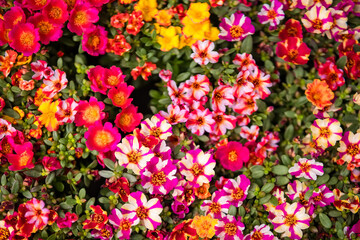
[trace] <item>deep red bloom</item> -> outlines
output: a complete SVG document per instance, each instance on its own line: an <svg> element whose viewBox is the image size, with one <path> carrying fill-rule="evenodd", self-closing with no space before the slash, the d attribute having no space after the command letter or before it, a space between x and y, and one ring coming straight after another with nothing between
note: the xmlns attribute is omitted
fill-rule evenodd
<svg viewBox="0 0 360 240"><path fill-rule="evenodd" d="M122 34L117 34L119 35L115 35L114 39L108 39L108 42L106 52L108 52L116 54L120 56L121 56L126 52L127 52L131 49L131 45L127 42L125 38Z"/></svg>
<svg viewBox="0 0 360 240"><path fill-rule="evenodd" d="M56 222L57 222L57 224L60 229L65 228L70 228L72 224L78 220L78 216L74 213L67 212L64 218L58 218Z"/></svg>
<svg viewBox="0 0 360 240"><path fill-rule="evenodd" d="M24 5L23 6L32 10L40 10L42 9L49 4L50 1L48 0L40 0L42 1L36 0L24 0L23 3Z"/></svg>
<svg viewBox="0 0 360 240"><path fill-rule="evenodd" d="M127 25L126 30L129 34L136 35L140 32L141 27L144 25L142 12L140 11L134 11L130 14L129 19Z"/></svg>
<svg viewBox="0 0 360 240"><path fill-rule="evenodd" d="M99 92L103 94L106 94L107 88L104 84L104 79L105 71L106 69L99 65L95 67L90 69L88 72L88 77L91 82L91 90L95 92Z"/></svg>
<svg viewBox="0 0 360 240"><path fill-rule="evenodd" d="M22 8L18 7L19 6L14 6L8 11L4 14L4 25L5 29L11 29L18 24L25 23L26 21L26 17Z"/></svg>
<svg viewBox="0 0 360 240"><path fill-rule="evenodd" d="M118 178L115 182L110 183L108 179L106 181L105 187L109 188L109 190L110 190L116 194L117 193L119 193L119 195L124 203L128 201L128 197L130 193L130 188L128 180L124 177L120 177L122 178Z"/></svg>
<svg viewBox="0 0 360 240"><path fill-rule="evenodd" d="M285 40L277 43L276 51L276 55L281 58L288 62L289 62L302 65L307 63L309 59L308 58L310 54L311 50L307 46L300 38L296 37L290 37Z"/></svg>
<svg viewBox="0 0 360 240"><path fill-rule="evenodd" d="M56 24L61 25L65 23L68 20L69 14L67 10L67 4L62 0L51 0L49 4L43 9L42 13L46 16L47 16L50 21Z"/></svg>
<svg viewBox="0 0 360 240"><path fill-rule="evenodd" d="M119 107L123 108L123 109L130 105L133 99L129 97L134 88L133 86L129 86L125 83L121 83L117 88L115 87L111 88L108 93L108 97L112 100L113 105Z"/></svg>
<svg viewBox="0 0 360 240"><path fill-rule="evenodd" d="M225 145L218 147L216 153L216 157L224 168L232 171L236 171L241 169L243 165L243 163L245 163L249 161L249 149L238 142L230 141Z"/></svg>
<svg viewBox="0 0 360 240"><path fill-rule="evenodd" d="M96 229L101 230L105 225L108 221L108 219L107 212L103 210L100 206L96 205L98 206L91 205L90 208L94 212L91 216L90 215L91 219L88 219L83 222L83 228L86 229Z"/></svg>
<svg viewBox="0 0 360 240"><path fill-rule="evenodd" d="M124 27L125 23L127 22L129 18L129 14L127 13L119 13L117 14L112 16L110 20L110 23L112 27L116 28L120 28Z"/></svg>
<svg viewBox="0 0 360 240"><path fill-rule="evenodd" d="M45 170L49 172L57 170L62 168L58 159L55 157L44 156L42 159L42 163L44 167Z"/></svg>
<svg viewBox="0 0 360 240"><path fill-rule="evenodd" d="M284 41L285 40L290 37L296 37L301 38L303 37L302 33L302 29L301 24L298 20L293 19L289 19L285 24L285 28L283 29L279 32L279 38Z"/></svg>
<svg viewBox="0 0 360 240"><path fill-rule="evenodd" d="M169 238L167 239L172 240L185 240L189 238L189 237L193 237L197 236L196 230L193 228L191 226L193 220L191 219L184 221L179 224L176 226L175 227L170 234Z"/></svg>
<svg viewBox="0 0 360 240"><path fill-rule="evenodd" d="M121 111L121 113L117 114L115 121L115 125L119 128L124 132L132 132L135 128L135 127L139 125L143 117L143 115L142 114L137 112L137 107L136 107L133 105L129 105L129 106Z"/></svg>

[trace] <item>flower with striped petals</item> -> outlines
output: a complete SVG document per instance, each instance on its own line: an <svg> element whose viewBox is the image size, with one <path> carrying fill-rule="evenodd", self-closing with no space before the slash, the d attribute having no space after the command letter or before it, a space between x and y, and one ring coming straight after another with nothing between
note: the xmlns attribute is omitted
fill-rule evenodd
<svg viewBox="0 0 360 240"><path fill-rule="evenodd" d="M254 228L252 232L244 237L244 240L273 240L277 239L270 230L270 228L268 225L262 224L260 225L254 226Z"/></svg>
<svg viewBox="0 0 360 240"><path fill-rule="evenodd" d="M221 218L215 226L216 235L218 236L220 240L229 240L227 239L239 240L243 239L243 235L242 231L245 229L245 225L241 222L241 217L235 218L236 217L229 215L224 216L226 217Z"/></svg>
<svg viewBox="0 0 360 240"><path fill-rule="evenodd" d="M306 179L316 180L318 176L322 176L324 173L323 168L323 164L319 162L317 162L313 159L300 158L298 162L292 167L289 169L289 173L294 176L298 178L304 177Z"/></svg>
<svg viewBox="0 0 360 240"><path fill-rule="evenodd" d="M184 87L188 90L186 94L186 97L191 98L191 97L195 99L195 100L199 100L204 96L208 94L210 90L210 82L207 76L198 74L194 76L191 76L189 80L186 81Z"/></svg>
<svg viewBox="0 0 360 240"><path fill-rule="evenodd" d="M336 142L342 138L342 133L343 131L340 125L339 121L333 118L326 118L324 119L319 119L315 120L311 127L312 137L313 141L315 141L318 146L323 148L324 149L325 149L336 144Z"/></svg>
<svg viewBox="0 0 360 240"><path fill-rule="evenodd" d="M155 114L151 119L148 118L144 120L141 124L141 129L140 133L144 135L145 136L149 136L149 135L159 139L160 140L165 140L170 136L172 135L172 128L171 124L169 124L167 120L159 114Z"/></svg>
<svg viewBox="0 0 360 240"><path fill-rule="evenodd" d="M130 239L130 236L132 229L131 227L138 224L140 222L139 218L136 217L136 213L134 212L124 215L119 209L115 208L113 209L112 209L111 213L108 218L109 222L114 228L119 230L118 231L116 237L120 239Z"/></svg>
<svg viewBox="0 0 360 240"><path fill-rule="evenodd" d="M225 194L230 204L235 206L236 207L240 207L245 199L246 199L250 185L250 181L244 174L240 175L235 179L228 179L223 188L225 192Z"/></svg>
<svg viewBox="0 0 360 240"><path fill-rule="evenodd" d="M340 142L340 147L337 149L340 157L343 162L346 162L350 164L354 164L357 168L358 167L360 166L360 133L353 134L352 132L348 131L344 133L344 135Z"/></svg>
<svg viewBox="0 0 360 240"><path fill-rule="evenodd" d="M212 102L211 100L212 105L212 109L215 111L219 111L224 112L226 111L226 106L230 106L233 104L234 100L233 88L231 86L227 85L221 85L214 89L212 96Z"/></svg>
<svg viewBox="0 0 360 240"><path fill-rule="evenodd" d="M332 18L330 10L327 10L324 6L320 5L314 5L310 10L306 12L303 18L301 19L303 24L309 33L322 33L330 29L333 24L333 18Z"/></svg>
<svg viewBox="0 0 360 240"><path fill-rule="evenodd" d="M261 10L258 14L259 22L263 24L271 23L270 24L270 30L275 30L279 24L282 19L284 19L285 15L283 9L283 5L280 1L277 0L271 1L271 7L268 3L263 5Z"/></svg>
<svg viewBox="0 0 360 240"><path fill-rule="evenodd" d="M275 212L275 218L271 220L271 221L274 226L274 230L279 233L282 233L281 237L288 237L292 239L301 239L303 235L302 230L309 228L310 220L311 220L309 215L305 213L305 209L300 203L296 202L291 204L287 203L282 204L277 206Z"/></svg>
<svg viewBox="0 0 360 240"><path fill-rule="evenodd" d="M206 108L205 110L195 109L189 114L188 120L186 123L186 127L194 134L195 134L199 136L203 135L205 131L209 133L213 131L215 122L216 121L212 118L212 114L209 109Z"/></svg>
<svg viewBox="0 0 360 240"><path fill-rule="evenodd" d="M214 63L218 62L219 57L219 53L215 51L213 51L215 47L214 43L208 40L202 41L198 40L197 42L193 44L191 48L192 48L193 52L190 56L194 61L200 65L207 65L210 61L210 63Z"/></svg>
<svg viewBox="0 0 360 240"><path fill-rule="evenodd" d="M251 19L239 11L230 16L230 18L223 18L219 26L221 31L219 35L219 38L227 41L240 41L244 39L249 35L253 35L255 31L255 27L251 24Z"/></svg>
<svg viewBox="0 0 360 240"><path fill-rule="evenodd" d="M211 200L204 200L201 206L200 207L201 210L205 212L205 214L210 215L214 218L218 219L227 214L230 206L225 196L223 191L215 191L212 195Z"/></svg>
<svg viewBox="0 0 360 240"><path fill-rule="evenodd" d="M129 198L128 203L124 204L121 209L123 214L129 214L136 213L135 221L139 221L141 225L145 226L147 229L152 230L156 229L160 225L162 221L159 215L163 210L162 206L159 199L155 198L148 200L147 199L145 194L139 191L130 194Z"/></svg>

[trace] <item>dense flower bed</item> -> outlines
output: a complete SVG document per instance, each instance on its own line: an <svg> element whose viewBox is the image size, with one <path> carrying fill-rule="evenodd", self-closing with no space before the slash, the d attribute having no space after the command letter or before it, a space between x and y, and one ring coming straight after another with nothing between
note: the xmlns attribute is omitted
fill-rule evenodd
<svg viewBox="0 0 360 240"><path fill-rule="evenodd" d="M267 1L245 0L158 1L154 0L0 0L0 172L0 239L162 239L166 240L225 239L247 240L298 239L360 239L359 199L360 193L360 85L357 81L360 77L360 2L349 0L275 0Z"/></svg>

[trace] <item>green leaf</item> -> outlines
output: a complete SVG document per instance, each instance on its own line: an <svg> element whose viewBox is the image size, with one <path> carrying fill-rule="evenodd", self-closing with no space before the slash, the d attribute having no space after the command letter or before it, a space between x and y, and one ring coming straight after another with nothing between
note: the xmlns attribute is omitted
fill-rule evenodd
<svg viewBox="0 0 360 240"><path fill-rule="evenodd" d="M31 177L35 177L36 178L41 176L41 172L37 170L33 169L32 170L28 170L24 172L24 174Z"/></svg>
<svg viewBox="0 0 360 240"><path fill-rule="evenodd" d="M327 174L324 175L319 177L318 177L316 181L316 184L319 186L323 184L327 183L330 178L331 177Z"/></svg>
<svg viewBox="0 0 360 240"><path fill-rule="evenodd" d="M26 190L27 191L22 192L22 195L27 198L29 199L33 198L33 196L30 191Z"/></svg>
<svg viewBox="0 0 360 240"><path fill-rule="evenodd" d="M176 77L176 81L178 82L181 82L187 80L190 76L191 74L189 72L185 72L180 74Z"/></svg>
<svg viewBox="0 0 360 240"><path fill-rule="evenodd" d="M269 72L273 72L275 68L274 63L273 65L272 61L268 60L265 60L265 69L269 71Z"/></svg>
<svg viewBox="0 0 360 240"><path fill-rule="evenodd" d="M330 219L326 214L322 213L320 213L319 216L320 221L322 225L326 228L331 228L332 224L332 223Z"/></svg>
<svg viewBox="0 0 360 240"><path fill-rule="evenodd" d="M19 188L19 183L16 179L11 187L11 193L15 194L16 193L18 192Z"/></svg>
<svg viewBox="0 0 360 240"><path fill-rule="evenodd" d="M262 191L266 193L272 192L270 191L275 187L274 183L267 183L261 188L261 192Z"/></svg>
<svg viewBox="0 0 360 240"><path fill-rule="evenodd" d="M282 163L286 165L290 165L291 163L291 162L290 158L286 155L282 155L281 157Z"/></svg>
<svg viewBox="0 0 360 240"><path fill-rule="evenodd" d="M276 183L281 186L284 185L288 184L289 183L289 179L285 176L278 176L276 179Z"/></svg>
<svg viewBox="0 0 360 240"><path fill-rule="evenodd" d="M101 170L100 172L99 170L99 175L105 178L110 178L114 176L114 172L107 170Z"/></svg>
<svg viewBox="0 0 360 240"><path fill-rule="evenodd" d="M89 209L92 204L93 206L95 202L95 198L93 197L89 199L86 204L86 209Z"/></svg>
<svg viewBox="0 0 360 240"><path fill-rule="evenodd" d="M339 69L343 69L345 66L347 62L347 56L343 55L345 56L343 56L336 61L336 64Z"/></svg>
<svg viewBox="0 0 360 240"><path fill-rule="evenodd" d="M252 51L253 46L253 42L252 35L251 37L250 35L246 37L243 41L241 45L240 50L242 53L246 53L250 54Z"/></svg>
<svg viewBox="0 0 360 240"><path fill-rule="evenodd" d="M292 111L287 111L284 113L286 117L292 118L296 118L296 113Z"/></svg>
<svg viewBox="0 0 360 240"><path fill-rule="evenodd" d="M262 178L260 177L264 176L264 167L259 165L255 165L257 166L252 166L250 169L252 174L250 175L254 178Z"/></svg>
<svg viewBox="0 0 360 240"><path fill-rule="evenodd" d="M236 207L232 205L229 207L229 209L228 214L234 216L236 215L237 211Z"/></svg>
<svg viewBox="0 0 360 240"><path fill-rule="evenodd" d="M14 96L12 92L10 91L8 91L7 94L7 99L12 102L14 101Z"/></svg>
<svg viewBox="0 0 360 240"><path fill-rule="evenodd" d="M65 202L63 202L59 204L61 208L68 210L73 208L74 207L70 205Z"/></svg>
<svg viewBox="0 0 360 240"><path fill-rule="evenodd" d="M272 168L272 172L277 175L287 175L288 173L288 167L287 167L283 165L277 165Z"/></svg>
<svg viewBox="0 0 360 240"><path fill-rule="evenodd" d="M64 191L64 187L65 187L63 183L61 182L56 182L53 184L58 191L63 192Z"/></svg>
<svg viewBox="0 0 360 240"><path fill-rule="evenodd" d="M45 182L47 184L51 184L52 182L55 178L55 172L52 172L46 177Z"/></svg>
<svg viewBox="0 0 360 240"><path fill-rule="evenodd" d="M284 137L285 139L290 141L293 137L294 133L294 127L293 125L289 125L286 129L284 135Z"/></svg>
<svg viewBox="0 0 360 240"><path fill-rule="evenodd" d="M271 200L272 194L268 194L266 195L260 199L259 204L261 205L266 203L269 202L270 198Z"/></svg>
<svg viewBox="0 0 360 240"><path fill-rule="evenodd" d="M19 113L14 110L10 108L5 108L7 109L3 109L3 113L6 115L16 119L20 119L20 117Z"/></svg>
<svg viewBox="0 0 360 240"><path fill-rule="evenodd" d="M341 212L337 210L332 210L330 211L329 211L328 215L331 217L338 217L342 216L342 212Z"/></svg>
<svg viewBox="0 0 360 240"><path fill-rule="evenodd" d="M111 160L107 158L104 159L104 165L105 163L106 167L113 171L115 168L115 163Z"/></svg>
<svg viewBox="0 0 360 240"><path fill-rule="evenodd" d="M6 175L4 173L1 178L1 185L4 186L6 185L7 181Z"/></svg>
<svg viewBox="0 0 360 240"><path fill-rule="evenodd" d="M86 195L86 191L83 187L82 189L80 189L79 193L79 197L82 199L84 199Z"/></svg>

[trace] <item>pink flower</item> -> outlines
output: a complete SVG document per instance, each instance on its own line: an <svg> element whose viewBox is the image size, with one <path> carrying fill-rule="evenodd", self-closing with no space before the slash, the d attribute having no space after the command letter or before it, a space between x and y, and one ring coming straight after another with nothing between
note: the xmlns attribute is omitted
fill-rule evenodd
<svg viewBox="0 0 360 240"><path fill-rule="evenodd" d="M214 130L211 132L214 133L216 135L220 136L226 134L227 129L231 130L235 128L236 126L236 117L231 115L228 115L222 112L214 112L213 114L213 118L215 122L214 126Z"/></svg>
<svg viewBox="0 0 360 240"><path fill-rule="evenodd" d="M166 82L166 83L170 81L172 77L172 72L169 70L162 69L159 73L159 77L165 82Z"/></svg>
<svg viewBox="0 0 360 240"><path fill-rule="evenodd" d="M107 44L107 34L108 34L104 27L100 26L96 26L96 27L90 30L85 31L82 41L82 49L90 55L95 56L97 56L105 54L105 52Z"/></svg>
<svg viewBox="0 0 360 240"><path fill-rule="evenodd" d="M49 20L55 24L61 25L65 23L68 20L69 14L67 10L67 4L62 0L50 0L49 4L42 10L42 14L43 14L48 17Z"/></svg>
<svg viewBox="0 0 360 240"><path fill-rule="evenodd" d="M215 174L214 170L216 163L212 156L212 154L208 153L204 153L200 148L195 150L189 150L186 154L184 158L179 162L181 174L185 176L186 180L190 182L195 188L201 186L205 183L210 183L211 179Z"/></svg>
<svg viewBox="0 0 360 240"><path fill-rule="evenodd" d="M110 88L114 87L118 87L124 82L124 78L125 76L120 68L115 66L113 66L109 68L111 69L105 69L104 80L103 82L105 87Z"/></svg>
<svg viewBox="0 0 360 240"><path fill-rule="evenodd" d="M226 197L225 196L223 191L215 191L212 195L211 200L204 200L201 206L200 207L201 210L205 212L206 215L210 215L214 218L218 219L227 214L230 206Z"/></svg>
<svg viewBox="0 0 360 240"><path fill-rule="evenodd" d="M240 98L238 98L235 103L233 107L234 111L240 114L246 115L250 115L257 111L258 107L255 100L261 98L256 94L253 92L250 93L243 94Z"/></svg>
<svg viewBox="0 0 360 240"><path fill-rule="evenodd" d="M227 85L221 85L214 89L214 90L212 94L212 99L211 104L212 102L212 108L214 111L218 111L225 112L226 110L226 106L230 106L233 104L234 100L233 88L231 86Z"/></svg>
<svg viewBox="0 0 360 240"><path fill-rule="evenodd" d="M103 152L112 151L116 149L116 145L120 142L121 136L118 131L116 127L112 127L112 125L110 122L106 122L103 127L102 125L103 124L99 121L89 127L87 132L85 132L84 137L87 139L86 144L89 150L95 150L99 152Z"/></svg>
<svg viewBox="0 0 360 240"><path fill-rule="evenodd" d="M153 157L147 164L147 166L142 170L141 175L141 184L144 188L148 190L150 194L154 194L165 195L169 193L170 191L174 189L177 184L178 180L176 176L177 169L176 166L171 163L171 160L164 160L164 161L157 157Z"/></svg>
<svg viewBox="0 0 360 240"><path fill-rule="evenodd" d="M91 90L94 92L99 92L103 94L106 94L107 88L104 83L105 73L106 69L99 65L98 65L93 68L92 68L87 72L89 80L91 81Z"/></svg>
<svg viewBox="0 0 360 240"><path fill-rule="evenodd" d="M246 38L246 36L254 34L255 30L255 28L251 23L251 18L247 17L242 13L238 11L230 16L230 18L223 18L219 26L220 30L219 38L228 41L240 41Z"/></svg>
<svg viewBox="0 0 360 240"><path fill-rule="evenodd" d="M344 133L344 135L340 141L340 147L337 149L339 153L339 155L341 159L342 160L350 165L351 164L359 168L360 164L360 133L353 134L352 132L348 131Z"/></svg>
<svg viewBox="0 0 360 240"><path fill-rule="evenodd" d="M308 32L313 33L322 33L330 29L333 23L333 18L332 18L330 10L327 10L324 6L320 5L315 5L308 11L305 14L301 20Z"/></svg>
<svg viewBox="0 0 360 240"><path fill-rule="evenodd" d="M2 139L6 136L10 136L17 131L16 130L13 126L12 128L12 126L9 122L1 118L0 119L0 140Z"/></svg>
<svg viewBox="0 0 360 240"><path fill-rule="evenodd" d="M238 71L239 69L240 73L241 71L245 71L249 70L250 72L253 68L257 67L256 63L251 54L245 53L239 54L238 52L235 57L232 64L239 65Z"/></svg>
<svg viewBox="0 0 360 240"><path fill-rule="evenodd" d="M10 10L5 13L3 17L4 19L4 25L5 29L13 29L16 25L25 23L26 21L26 17L24 12L22 8L18 6L14 6L10 8Z"/></svg>
<svg viewBox="0 0 360 240"><path fill-rule="evenodd" d="M253 125L250 128L246 126L242 127L240 132L240 136L245 139L249 141L256 141L257 138L259 134L259 130L260 130L259 126Z"/></svg>
<svg viewBox="0 0 360 240"><path fill-rule="evenodd" d="M80 102L77 108L77 112L75 116L75 121L76 126L82 126L89 127L93 125L95 123L105 118L105 113L102 112L103 109L104 111L105 105L103 102L99 102L95 97L90 97L90 101L80 101Z"/></svg>
<svg viewBox="0 0 360 240"><path fill-rule="evenodd" d="M207 76L198 74L194 76L191 76L189 80L186 81L184 87L189 91L185 91L187 92L186 95L188 98L192 97L196 100L200 100L201 98L209 93L210 89L210 82Z"/></svg>
<svg viewBox="0 0 360 240"><path fill-rule="evenodd" d="M241 217L237 217L237 219L233 216L229 215L223 216L225 217L220 218L218 222L215 226L215 233L217 237L221 240L236 239L243 239L243 233L242 233L245 228L245 226L241 221Z"/></svg>
<svg viewBox="0 0 360 240"><path fill-rule="evenodd" d="M183 83L181 83L179 87L177 87L176 82L172 80L171 79L168 83L167 81L167 87L168 93L171 99L173 104L178 105L185 104L188 100L187 94L186 93L185 84Z"/></svg>
<svg viewBox="0 0 360 240"><path fill-rule="evenodd" d="M51 21L51 20L47 18L47 16L40 13L36 13L35 15L30 17L28 20L28 22L32 23L38 30L40 38L40 42L46 45L50 43L50 41L58 41L60 37L61 37L63 33L61 29L61 26L59 26Z"/></svg>
<svg viewBox="0 0 360 240"><path fill-rule="evenodd" d="M193 44L191 48L192 48L193 52L190 56L194 61L200 65L207 65L210 61L210 63L214 63L218 62L219 57L219 53L215 51L213 51L215 47L214 43L208 40L202 41L198 40L197 42Z"/></svg>
<svg viewBox="0 0 360 240"><path fill-rule="evenodd" d="M81 35L88 30L94 28L94 24L93 23L97 22L99 19L99 11L95 8L90 6L90 5L91 4L79 2L81 3L77 3L70 13L68 25L67 25L69 30L74 33L78 35Z"/></svg>
<svg viewBox="0 0 360 240"><path fill-rule="evenodd" d="M45 170L49 172L57 170L62 168L58 159L55 157L44 156L42 159L42 165L43 165Z"/></svg>
<svg viewBox="0 0 360 240"><path fill-rule="evenodd" d="M40 43L38 42L40 39L39 32L37 28L35 28L33 24L29 23L20 23L15 26L12 29L9 33L9 41L10 47L11 47L17 51L23 53L25 57L26 56L30 56L34 53L38 52L40 49Z"/></svg>
<svg viewBox="0 0 360 240"><path fill-rule="evenodd" d="M235 206L236 207L240 207L245 199L246 199L250 185L250 181L246 176L242 174L237 177L235 181L235 179L228 179L224 185L223 190L225 191L225 195L230 204Z"/></svg>
<svg viewBox="0 0 360 240"><path fill-rule="evenodd" d="M232 171L236 171L241 169L243 165L243 163L245 163L249 161L249 151L247 147L243 147L241 143L233 141L231 141L226 144L227 145L223 145L217 148L216 153L216 158L218 158L221 164L224 168Z"/></svg>
<svg viewBox="0 0 360 240"><path fill-rule="evenodd" d="M28 0L25 0L23 4L25 5L23 7L29 8L29 9L34 10L36 10L34 11L43 9L47 4L48 6L49 1L46 0L46 1L29 0Z"/></svg>
<svg viewBox="0 0 360 240"><path fill-rule="evenodd" d="M215 121L212 117L212 113L206 108L205 110L195 109L189 114L188 120L186 123L186 127L194 134L201 136L203 135L205 131L209 133L213 131L214 127Z"/></svg>
<svg viewBox="0 0 360 240"><path fill-rule="evenodd" d="M120 239L130 239L130 237L132 230L131 226L137 225L140 221L138 217L136 216L136 212L132 212L128 214L123 214L119 209L115 208L113 208L109 217L109 222L114 228L118 230L116 237Z"/></svg>
<svg viewBox="0 0 360 240"><path fill-rule="evenodd" d="M136 128L134 127L138 126L143 118L143 116L142 114L137 112L137 107L134 107L136 106L130 104L127 108L123 109L120 113L116 115L115 124L117 127L121 129L121 131L126 132L131 132Z"/></svg>
<svg viewBox="0 0 360 240"><path fill-rule="evenodd" d="M152 136L158 139L165 140L170 136L172 135L172 126L168 123L166 119L164 118L159 114L155 114L155 115L151 117L151 119L148 118L144 120L141 124L141 128L140 133L144 135L145 136Z"/></svg>
<svg viewBox="0 0 360 240"><path fill-rule="evenodd" d="M317 162L313 159L300 158L298 162L292 167L289 169L289 173L294 176L298 178L304 177L306 179L316 180L318 176L322 176L324 173L323 168L323 164L319 162Z"/></svg>
<svg viewBox="0 0 360 240"><path fill-rule="evenodd" d="M70 228L72 224L78 220L78 216L74 213L66 212L64 219L59 217L56 222L58 226L60 229L65 228Z"/></svg>
<svg viewBox="0 0 360 240"><path fill-rule="evenodd" d="M159 215L164 210L158 198L153 198L148 201L145 194L139 191L130 194L129 198L128 203L124 204L121 209L124 214L129 214L136 213L136 219L133 221L140 221L140 224L146 227L147 229L152 230L156 229L160 225L162 221Z"/></svg>
<svg viewBox="0 0 360 240"><path fill-rule="evenodd" d="M163 111L160 111L159 114L163 117L172 125L179 124L177 123L182 123L187 121L189 112L188 111L187 109L181 109L178 105L170 104L167 108L167 112Z"/></svg>
<svg viewBox="0 0 360 240"><path fill-rule="evenodd" d="M110 89L108 93L108 97L111 99L114 106L120 107L123 109L129 106L131 103L133 99L129 97L134 89L134 87L133 86L129 86L125 83L121 83L118 87L114 87Z"/></svg>
<svg viewBox="0 0 360 240"><path fill-rule="evenodd" d="M91 236L96 239L98 239L107 240L112 239L113 235L113 228L107 224L105 226L100 229L95 229L91 231Z"/></svg>
<svg viewBox="0 0 360 240"><path fill-rule="evenodd" d="M63 71L59 69L56 69L53 76L52 76L48 79L43 80L43 82L46 86L43 89L43 93L47 95L48 98L52 98L53 97L62 90L66 88L68 83L68 81L66 77L66 73Z"/></svg>
<svg viewBox="0 0 360 240"><path fill-rule="evenodd" d="M270 30L275 30L279 24L282 19L284 19L285 15L283 9L283 4L277 0L273 0L272 2L271 0L271 5L270 7L268 3L263 5L261 10L258 14L258 16L259 22L263 24L270 23Z"/></svg>
<svg viewBox="0 0 360 240"><path fill-rule="evenodd" d="M255 226L252 232L244 237L244 240L274 240L276 239L272 232L271 231L269 226L264 224L259 225Z"/></svg>
<svg viewBox="0 0 360 240"><path fill-rule="evenodd" d="M35 73L32 77L32 79L36 80L40 80L44 78L49 79L54 73L55 72L51 69L52 68L47 66L47 62L42 60L37 60L39 61L33 62L31 64L31 70Z"/></svg>
<svg viewBox="0 0 360 240"><path fill-rule="evenodd" d="M47 225L49 218L50 209L45 208L45 204L42 200L38 200L35 198L32 199L25 203L26 212L24 216L26 217L28 223L30 224L34 224L37 229L41 229Z"/></svg>

